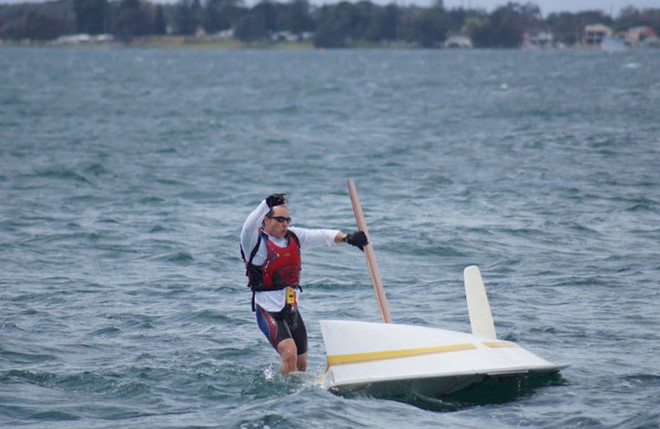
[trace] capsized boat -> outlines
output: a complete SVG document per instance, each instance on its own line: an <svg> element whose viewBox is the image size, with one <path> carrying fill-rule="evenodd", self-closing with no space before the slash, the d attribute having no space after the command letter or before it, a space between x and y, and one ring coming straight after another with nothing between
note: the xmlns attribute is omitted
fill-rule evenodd
<svg viewBox="0 0 660 429"><path fill-rule="evenodd" d="M449 394L491 379L516 378L557 373L568 365L551 363L513 342L497 339L479 270L475 265L465 269L465 285L472 330L472 334L435 328L389 323L337 320L323 320L320 324L327 355L327 368L323 378L323 387L335 393L346 394L361 391L381 395L398 395L411 393L435 397Z"/></svg>
<svg viewBox="0 0 660 429"><path fill-rule="evenodd" d="M391 323L391 317L365 220L353 180L348 179L348 188L358 228L366 233L370 243L364 246L364 252L372 281L383 323L339 320L329 320L319 321L327 356L327 367L322 380L323 387L333 392L341 394L362 391L379 395L417 394L435 397L450 394L491 379L518 379L530 376L555 374L569 365L552 363L536 355L513 342L498 339L484 285L478 266L469 266L464 271L464 283L471 329L471 334L447 330Z"/></svg>

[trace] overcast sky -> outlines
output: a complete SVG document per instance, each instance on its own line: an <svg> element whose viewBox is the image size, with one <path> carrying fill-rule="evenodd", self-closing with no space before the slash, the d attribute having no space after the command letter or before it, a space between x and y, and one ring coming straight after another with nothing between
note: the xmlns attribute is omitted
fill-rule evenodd
<svg viewBox="0 0 660 429"><path fill-rule="evenodd" d="M538 5L541 9L542 15L546 16L551 13L564 11L573 13L588 10L599 10L616 17L622 8L631 5L639 9L648 8L660 8L660 0L444 0L445 8L453 8L460 7L485 9L490 12L499 6L503 6L510 1L523 4L529 1ZM373 3L380 4L394 3L402 5L416 4L422 6L430 6L434 0L369 0ZM28 1L33 2L43 2L49 0L0 0L0 4L19 3ZM316 5L337 3L341 0L307 0L312 4ZM147 0L153 3L175 3L179 0ZM244 4L251 6L262 0L243 0ZM286 2L291 0L274 0L278 2ZM354 2L359 0L348 0Z"/></svg>

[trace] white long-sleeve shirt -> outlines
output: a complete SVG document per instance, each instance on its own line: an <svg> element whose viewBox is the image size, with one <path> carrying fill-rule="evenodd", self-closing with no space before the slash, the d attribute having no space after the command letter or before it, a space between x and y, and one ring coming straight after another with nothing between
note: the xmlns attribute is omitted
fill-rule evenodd
<svg viewBox="0 0 660 429"><path fill-rule="evenodd" d="M258 242L259 232L264 217L270 210L264 199L248 216L242 228L240 239L240 244L246 259L249 259L251 253ZM294 227L288 228L298 237L301 251L316 247L328 247L336 245L334 240L336 236L340 231L327 229L310 229ZM273 291L261 291L255 293L255 303L267 311L277 312L283 309L285 305L285 290L275 290ZM258 266L264 263L267 254L267 249L264 241L262 240L256 253L251 263ZM280 238L268 236L269 240L277 247L286 247L288 242L286 237Z"/></svg>

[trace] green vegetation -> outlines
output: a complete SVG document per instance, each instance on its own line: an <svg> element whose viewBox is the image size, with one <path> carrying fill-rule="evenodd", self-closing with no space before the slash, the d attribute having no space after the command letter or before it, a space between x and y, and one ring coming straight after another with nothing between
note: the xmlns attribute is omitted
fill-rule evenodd
<svg viewBox="0 0 660 429"><path fill-rule="evenodd" d="M459 35L470 39L475 47L493 47L508 48L521 46L525 33L553 33L554 42L570 46L581 42L585 25L599 23L621 31L636 26L648 26L660 35L660 9L639 10L632 7L625 8L616 19L598 11L589 11L577 13L554 13L544 18L536 4L510 2L497 8L490 14L483 10L461 8L445 9L441 0L429 7L389 5L382 6L366 1L337 3L313 7L305 0L295 0L285 3L262 1L251 8L243 6L240 0L180 0L175 5L155 4L145 0L57 0L43 3L27 3L15 5L0 5L0 39L12 41L49 41L64 35L80 33L91 35L111 34L115 40L127 43L165 43L175 41L202 41L218 46L266 46L279 41L332 48L370 45L439 47L450 37Z"/></svg>

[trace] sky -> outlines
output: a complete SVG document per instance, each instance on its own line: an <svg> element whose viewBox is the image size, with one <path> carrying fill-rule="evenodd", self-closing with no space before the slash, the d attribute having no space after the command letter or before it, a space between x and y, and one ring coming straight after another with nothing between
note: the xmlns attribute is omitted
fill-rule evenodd
<svg viewBox="0 0 660 429"><path fill-rule="evenodd" d="M660 0L443 0L446 9L461 7L479 9L484 9L491 13L495 8L504 5L510 1L522 4L529 2L538 4L544 17L554 12L569 12L574 13L587 10L598 10L616 18L622 8L632 5L638 9L651 8L660 8ZM373 3L382 5L394 2L402 6L414 4L421 6L428 6L434 3L434 0L369 0ZM49 0L0 0L0 4L12 4L28 2L43 2ZM337 3L341 0L309 0L310 3L316 5ZM175 3L179 0L148 0L153 3ZM244 0L244 4L252 6L261 0ZM285 2L289 0L274 0L280 2ZM355 2L359 0L348 0Z"/></svg>

